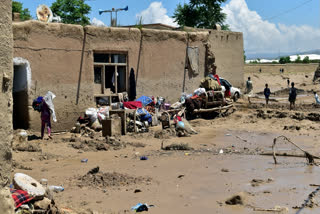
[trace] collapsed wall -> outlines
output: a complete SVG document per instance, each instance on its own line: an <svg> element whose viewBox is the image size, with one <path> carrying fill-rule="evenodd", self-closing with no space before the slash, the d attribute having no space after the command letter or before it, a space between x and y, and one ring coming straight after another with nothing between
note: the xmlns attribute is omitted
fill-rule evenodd
<svg viewBox="0 0 320 214"><path fill-rule="evenodd" d="M13 202L8 186L10 185L11 177L10 179L11 167L12 155L11 151L12 135L12 101L11 97L12 91L12 61L13 57L12 52L12 28L11 24L12 20L11 9L12 0L2 0L0 3L0 71L0 75L1 79L0 84L1 88L0 99L0 116L1 120L0 135L0 203L0 213L7 214L14 213L14 209Z"/></svg>
<svg viewBox="0 0 320 214"><path fill-rule="evenodd" d="M56 94L55 104L58 123L53 126L54 130L62 130L72 127L74 122L86 108L94 105L95 95L99 94L95 83L94 58L94 53L121 53L126 54L127 80L132 67L135 71L137 82L137 96L145 95L162 96L168 101L175 102L180 96L183 91L190 93L199 86L200 81L206 74L208 43L211 43L210 50L215 56L215 61L218 66L217 73L227 78L235 85L241 85L243 80L243 45L241 33L210 31L203 31L195 32L129 28L114 28L70 25L53 23L47 24L34 21L14 24L14 56L29 60L32 72L32 79L30 88L28 92L30 105L35 97L43 95L49 90ZM30 110L30 129L40 129L39 113ZM76 105L82 52L83 58L79 101ZM192 70L187 58L188 51L193 53ZM224 41L220 40L222 34L228 39ZM129 84L126 80L127 89L129 92ZM219 34L219 40L214 36Z"/></svg>

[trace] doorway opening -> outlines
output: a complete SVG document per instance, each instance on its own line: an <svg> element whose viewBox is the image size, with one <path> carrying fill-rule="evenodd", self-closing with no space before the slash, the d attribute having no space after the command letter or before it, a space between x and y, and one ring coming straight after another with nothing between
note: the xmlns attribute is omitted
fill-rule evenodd
<svg viewBox="0 0 320 214"><path fill-rule="evenodd" d="M25 129L25 130L29 128L29 123L30 119L29 114L28 95L28 91L29 83L31 79L31 73L30 66L28 61L20 58L14 58L14 63L13 86L12 92L13 102L13 129Z"/></svg>

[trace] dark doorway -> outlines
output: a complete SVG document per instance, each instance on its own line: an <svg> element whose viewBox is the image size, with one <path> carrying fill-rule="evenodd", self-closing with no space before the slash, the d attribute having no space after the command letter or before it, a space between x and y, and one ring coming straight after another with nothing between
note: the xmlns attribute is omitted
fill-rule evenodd
<svg viewBox="0 0 320 214"><path fill-rule="evenodd" d="M29 127L29 121L28 100L28 91L27 70L27 64L23 64L19 65L14 65L13 91L12 93L13 97L13 128L16 129L28 129Z"/></svg>

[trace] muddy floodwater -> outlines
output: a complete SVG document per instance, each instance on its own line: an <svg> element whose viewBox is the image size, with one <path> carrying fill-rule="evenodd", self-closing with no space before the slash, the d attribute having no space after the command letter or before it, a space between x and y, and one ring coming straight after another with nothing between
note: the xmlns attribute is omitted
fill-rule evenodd
<svg viewBox="0 0 320 214"><path fill-rule="evenodd" d="M288 213L320 213L320 209L315 205L320 198L315 198L312 208L302 206L309 194L317 189L316 185L320 185L320 170L318 166L307 165L306 159L297 157L278 157L278 165L274 164L272 156L263 156L259 153L271 152L271 146L274 138L280 135L285 134L305 149L317 155L318 151L317 138L317 132L304 131L304 127L298 131L283 130L283 126L291 124L286 118L265 120L257 118L255 111L234 113L228 118L220 118L213 120L196 119L190 123L200 134L189 137L179 138L172 135L162 139L155 138L155 133L161 131L159 127L144 134L125 136L118 140L120 147L109 147L107 151L92 150L91 147L75 147L75 142L81 141L81 137L74 139L73 134L56 135L54 140L36 141L29 141L41 147L41 152L15 151L14 156L15 162L20 163L14 171L28 174L39 180L43 178L48 179L50 185L61 185L65 188L64 192L55 194L55 201L60 207L80 213L90 213L95 211L99 213L122 213L131 212L130 208L138 203L146 203L155 207L150 208L150 213L269 213L271 212L255 211L255 209L272 209L278 206L288 209ZM182 143L187 144L193 149L186 151L166 151L161 149L161 144L168 145L174 143ZM304 154L286 142L278 142L277 151L303 155ZM87 175L88 171L98 166L107 181L101 182ZM244 193L243 204L237 205L228 205L224 202L232 196L240 193ZM149 160L141 161L140 156L147 156ZM83 158L89 159L87 163L80 163ZM87 178L96 185L86 182L83 178ZM28 166L30 170L25 170L22 166Z"/></svg>

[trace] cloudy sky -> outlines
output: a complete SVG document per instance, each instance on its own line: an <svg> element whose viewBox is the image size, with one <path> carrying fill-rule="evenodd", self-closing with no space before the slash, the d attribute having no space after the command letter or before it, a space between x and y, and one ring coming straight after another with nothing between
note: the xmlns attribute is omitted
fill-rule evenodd
<svg viewBox="0 0 320 214"><path fill-rule="evenodd" d="M274 53L297 52L320 49L320 0L228 0L223 6L224 11L227 15L227 23L233 31L243 32L244 38L245 51L249 54L260 53ZM99 9L122 8L129 5L129 12L119 12L118 17L120 25L135 25L141 16L144 23L161 23L176 26L173 19L171 17L178 3L188 2L188 0L159 0L155 1L149 0L119 0L115 1L105 0L88 0L87 2L92 8L90 16L92 22L99 25L109 25L110 17L108 14L98 15ZM33 16L39 4L46 4L50 6L54 0L20 0L31 12Z"/></svg>

